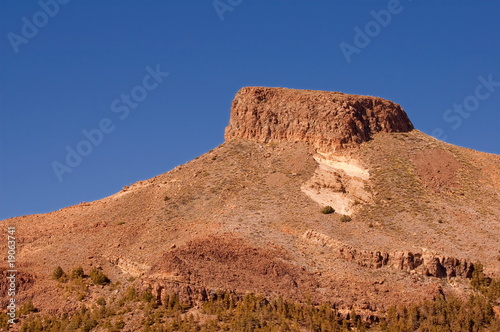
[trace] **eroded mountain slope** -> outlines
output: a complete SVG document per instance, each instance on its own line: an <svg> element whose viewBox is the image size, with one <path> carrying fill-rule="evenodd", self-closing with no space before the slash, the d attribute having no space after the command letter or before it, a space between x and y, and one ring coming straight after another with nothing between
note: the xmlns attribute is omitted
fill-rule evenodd
<svg viewBox="0 0 500 332"><path fill-rule="evenodd" d="M188 163L156 177L127 186L117 194L94 202L84 203L47 214L26 216L2 221L4 225L16 225L18 240L18 268L21 277L19 302L31 300L42 313L60 313L77 309L82 302L91 305L98 297L117 298L131 285L140 289L151 289L160 303L169 292L178 292L183 300L195 305L217 290L260 293L270 297L281 296L301 301L310 297L317 303L331 302L341 312L347 313L354 308L366 318L381 315L393 303L410 303L442 293L464 295L471 291L468 280L477 261L484 262L488 275L500 276L499 246L500 222L499 198L500 182L500 157L446 144L415 130L399 106L390 106L402 114L395 123L405 128L402 132L386 132L387 124L378 117L366 128L369 138L326 149L320 136L312 140L274 136L272 126L267 127L270 139L239 137L236 133L220 146ZM79 265L87 271L98 266L111 278L113 287L89 286L80 298L51 278L57 265L68 271ZM257 106L250 102L246 110L252 115L256 108L273 109L277 106L261 106L266 100L258 98ZM329 215L319 212L326 205L330 205L337 211ZM385 103L356 103L361 108ZM280 120L276 123L280 133L286 126ZM340 99L356 102L356 98L342 95ZM364 117L378 109L359 111ZM1 300L4 308L8 299L3 293ZM252 98L261 96L251 88ZM249 133L238 125L243 137ZM312 107L310 102L303 102L306 108Z"/></svg>

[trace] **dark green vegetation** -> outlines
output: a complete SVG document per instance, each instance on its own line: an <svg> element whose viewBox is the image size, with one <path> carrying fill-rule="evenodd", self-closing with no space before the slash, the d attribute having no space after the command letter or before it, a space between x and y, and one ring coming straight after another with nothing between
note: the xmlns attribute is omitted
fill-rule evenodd
<svg viewBox="0 0 500 332"><path fill-rule="evenodd" d="M471 281L471 285L479 292L465 301L453 297L449 298L441 296L433 301L425 301L422 303L405 307L401 306L391 307L387 314L386 320L379 326L385 331L447 331L451 332L458 331L500 331L500 320L498 316L495 319L495 313L493 309L493 305L499 306L500 302L500 280L489 278L483 272L483 267L481 263L476 263Z"/></svg>
<svg viewBox="0 0 500 332"><path fill-rule="evenodd" d="M326 206L321 209L321 213L326 214L330 214L335 212L335 210L330 206Z"/></svg>
<svg viewBox="0 0 500 332"><path fill-rule="evenodd" d="M90 272L90 277L93 283L97 285L105 285L110 283L110 279L100 270L95 268Z"/></svg>
<svg viewBox="0 0 500 332"><path fill-rule="evenodd" d="M500 320L495 318L494 312L490 302L483 296L479 295L475 295L464 301L454 297L447 297L441 296L433 301L426 301L422 303L405 307L401 306L393 307L388 311L386 319L380 325L382 331L437 331L441 332L470 331L500 331Z"/></svg>
<svg viewBox="0 0 500 332"><path fill-rule="evenodd" d="M63 270L59 265L53 272L52 277L54 279L64 283L70 280L80 280L88 277L84 272L83 267L79 266L73 269L69 277ZM96 285L105 285L110 283L110 279L99 269L95 268L90 272L90 278L92 282Z"/></svg>
<svg viewBox="0 0 500 332"><path fill-rule="evenodd" d="M140 292L132 285L123 291L121 296L107 300L101 297L96 300L94 304L82 304L79 310L70 315L54 316L41 315L30 301L19 312L22 318L21 331L29 332L46 331L56 332L63 331L92 331L97 327L104 328L107 332L119 331L126 327L134 330L163 332L178 331L361 331L369 330L382 331L450 331L500 331L500 320L496 316L492 305L498 305L500 294L500 281L484 276L482 265L478 263L471 284L477 291L467 299L441 295L433 300L407 306L400 305L391 307L383 318L376 322L366 323L354 310L344 317L330 304L315 305L309 300L304 303L278 298L270 299L254 294L238 295L232 292L219 292L211 294L208 300L200 303L196 307L182 302L177 294L172 293L164 295L160 305L150 289ZM2 315L0 326L4 331L8 329L6 315ZM134 321L126 321L125 317L133 317Z"/></svg>
<svg viewBox="0 0 500 332"><path fill-rule="evenodd" d="M475 264L475 269L472 275L471 284L475 289L479 291L487 298L494 303L500 304L500 280L490 278L485 275L483 271L483 266L480 262Z"/></svg>
<svg viewBox="0 0 500 332"><path fill-rule="evenodd" d="M52 279L59 281L59 287L64 290L69 297L80 301L84 300L88 294L88 289L90 285L99 285L104 286L111 283L110 279L106 276L102 270L95 268L91 270L90 275L86 275L81 265L73 269L69 275L59 266L52 272Z"/></svg>
<svg viewBox="0 0 500 332"><path fill-rule="evenodd" d="M59 265L54 271L52 275L52 278L56 280L62 280L63 278L67 278L67 276L63 270Z"/></svg>
<svg viewBox="0 0 500 332"><path fill-rule="evenodd" d="M82 278L84 277L84 271L82 267L80 266L74 269L73 270L71 274L71 278L73 279Z"/></svg>
<svg viewBox="0 0 500 332"><path fill-rule="evenodd" d="M346 215L341 215L340 220L342 222L350 222L352 220L350 216Z"/></svg>

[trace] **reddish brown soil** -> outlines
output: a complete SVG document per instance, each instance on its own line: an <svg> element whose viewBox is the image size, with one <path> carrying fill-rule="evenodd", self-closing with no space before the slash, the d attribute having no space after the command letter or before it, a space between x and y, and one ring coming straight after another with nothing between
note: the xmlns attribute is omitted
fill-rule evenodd
<svg viewBox="0 0 500 332"><path fill-rule="evenodd" d="M417 173L420 179L428 189L436 193L443 191L448 191L459 187L458 178L457 174L461 166L454 156L448 151L441 149L420 150L411 157L415 165Z"/></svg>
<svg viewBox="0 0 500 332"><path fill-rule="evenodd" d="M317 145L302 139L264 142L260 138L246 139L235 137L192 161L151 179L137 182L114 195L97 201L75 205L48 214L25 216L2 221L2 225L17 226L18 268L21 280L19 300L24 301L31 299L42 314L70 312L82 303L92 305L98 297L117 298L130 286L151 287L157 292L177 291L188 297L222 289L237 292L255 292L298 299L310 297L318 303L329 301L344 313L354 308L362 315L380 315L392 304L409 303L434 296L440 292L467 295L471 286L466 278L431 277L410 269L398 269L388 265L362 264L353 257L339 253L335 245L327 246L303 236L312 230L326 241L371 257L380 252L397 252L426 253L429 257L442 261L482 261L489 275L500 276L498 239L500 235L500 157L454 146L438 141L415 130L399 133L370 130L369 140L338 153L360 162L370 175L363 187L371 199L357 203L351 222L342 222L339 213L325 215L320 212L322 207L303 192L300 187L313 177L319 164L313 158ZM93 268L100 267L112 281L112 286L88 286L82 299L74 292L50 277L58 265L68 272L81 265L87 273ZM8 299L2 294L0 302L4 307ZM0 251L6 252L5 242L0 242Z"/></svg>

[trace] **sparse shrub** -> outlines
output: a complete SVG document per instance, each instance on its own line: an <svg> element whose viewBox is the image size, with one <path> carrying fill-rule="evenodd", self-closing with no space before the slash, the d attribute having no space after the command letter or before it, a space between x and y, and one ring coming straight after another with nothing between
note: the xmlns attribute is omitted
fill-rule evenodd
<svg viewBox="0 0 500 332"><path fill-rule="evenodd" d="M24 315L33 312L37 312L37 310L34 306L32 301L29 301L22 304L19 309L19 315L23 316Z"/></svg>
<svg viewBox="0 0 500 332"><path fill-rule="evenodd" d="M134 286L129 286L126 290L121 298L118 303L121 306L126 303L136 301L138 296L137 293L137 292Z"/></svg>
<svg viewBox="0 0 500 332"><path fill-rule="evenodd" d="M166 294L163 301L165 308L169 310L178 310L181 308L180 301L178 294L174 293L172 294Z"/></svg>
<svg viewBox="0 0 500 332"><path fill-rule="evenodd" d="M65 280L67 276L66 274L60 266L59 266L53 271L52 278L56 280L63 281Z"/></svg>
<svg viewBox="0 0 500 332"><path fill-rule="evenodd" d="M110 284L110 291L113 291L119 289L121 284L120 281L117 281Z"/></svg>
<svg viewBox="0 0 500 332"><path fill-rule="evenodd" d="M74 279L83 278L84 276L84 271L82 267L80 266L76 267L78 268L73 269L73 271L71 273L71 278Z"/></svg>
<svg viewBox="0 0 500 332"><path fill-rule="evenodd" d="M471 283L472 286L479 291L491 301L496 303L500 297L500 279L491 278L484 274L484 269L483 265L479 262L474 264L474 270L472 274Z"/></svg>
<svg viewBox="0 0 500 332"><path fill-rule="evenodd" d="M10 325L8 321L10 318L6 314L2 314L1 316L0 314L0 330L3 331L8 331L10 327Z"/></svg>
<svg viewBox="0 0 500 332"><path fill-rule="evenodd" d="M114 328L120 331L121 330L126 326L125 322L122 320L120 320L115 323Z"/></svg>
<svg viewBox="0 0 500 332"><path fill-rule="evenodd" d="M158 304L155 297L151 291L151 287L149 287L146 291L141 294L141 301L148 303L148 307L151 308L155 309L158 308Z"/></svg>
<svg viewBox="0 0 500 332"><path fill-rule="evenodd" d="M483 270L484 269L482 263L478 262L477 261L474 265L474 270L472 274L471 285L475 288L479 290L484 287L488 287L489 286L491 282L491 278L487 277L484 273Z"/></svg>
<svg viewBox="0 0 500 332"><path fill-rule="evenodd" d="M105 301L104 297L99 297L96 302L98 305L105 306L106 304L106 299Z"/></svg>
<svg viewBox="0 0 500 332"><path fill-rule="evenodd" d="M170 198L167 194L164 198L164 201L166 201L170 200Z"/></svg>
<svg viewBox="0 0 500 332"><path fill-rule="evenodd" d="M343 222L349 222L353 219L349 216L347 215L343 215L340 217L340 221Z"/></svg>
<svg viewBox="0 0 500 332"><path fill-rule="evenodd" d="M96 268L94 268L90 273L90 277L93 283L97 285L105 285L110 283L110 279L100 270Z"/></svg>
<svg viewBox="0 0 500 332"><path fill-rule="evenodd" d="M144 302L148 303L153 302L154 299L155 301L155 298L152 293L150 287L149 289L142 293L141 296L141 300Z"/></svg>
<svg viewBox="0 0 500 332"><path fill-rule="evenodd" d="M99 324L98 323L95 319L89 319L85 321L84 321L82 325L83 325L80 331L89 332L95 327Z"/></svg>
<svg viewBox="0 0 500 332"><path fill-rule="evenodd" d="M330 214L335 212L335 210L330 206L326 206L321 209L321 213L326 214Z"/></svg>

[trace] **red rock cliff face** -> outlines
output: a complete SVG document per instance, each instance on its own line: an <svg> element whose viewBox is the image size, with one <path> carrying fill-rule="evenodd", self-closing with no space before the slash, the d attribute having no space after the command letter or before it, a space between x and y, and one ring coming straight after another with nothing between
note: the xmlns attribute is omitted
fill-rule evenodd
<svg viewBox="0 0 500 332"><path fill-rule="evenodd" d="M244 87L238 92L233 100L229 125L225 129L225 139L241 138L255 140L260 142L301 141L310 143L321 151L327 152L355 146L360 143L370 140L373 134L377 132L407 132L413 130L413 125L404 111L398 104L377 97L350 95L338 92L288 89L284 88Z"/></svg>

